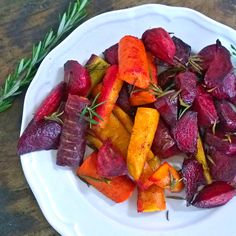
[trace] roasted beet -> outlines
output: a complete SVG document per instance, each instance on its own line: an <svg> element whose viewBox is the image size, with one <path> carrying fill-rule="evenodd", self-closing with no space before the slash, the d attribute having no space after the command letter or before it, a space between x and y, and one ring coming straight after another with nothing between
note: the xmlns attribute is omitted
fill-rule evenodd
<svg viewBox="0 0 236 236"><path fill-rule="evenodd" d="M202 166L196 159L192 158L188 159L185 159L183 163L182 169L182 173L184 184L186 188L186 196L187 206L191 204L190 203L192 200L194 196L197 191L198 187L203 183L204 178L203 174L203 170Z"/></svg>
<svg viewBox="0 0 236 236"><path fill-rule="evenodd" d="M197 144L198 128L197 119L197 113L192 111L187 111L176 123L176 124L172 130L172 133L175 140L179 149L184 152L189 153L194 153L196 152Z"/></svg>
<svg viewBox="0 0 236 236"><path fill-rule="evenodd" d="M176 74L180 72L181 71L174 69L176 68L167 68L169 69L165 70L158 75L158 84L163 90L172 85L173 84L174 86L175 78Z"/></svg>
<svg viewBox="0 0 236 236"><path fill-rule="evenodd" d="M183 64L187 63L190 56L191 50L191 46L187 44L179 38L178 38L174 36L173 35L172 39L174 43L176 48L176 52L175 57L177 57L179 61L183 63Z"/></svg>
<svg viewBox="0 0 236 236"><path fill-rule="evenodd" d="M233 135L229 136L222 130L217 130L215 134L213 134L211 130L208 130L205 135L205 142L209 147L213 147L217 150L223 152L228 155L231 155L236 154L236 136Z"/></svg>
<svg viewBox="0 0 236 236"><path fill-rule="evenodd" d="M176 48L174 43L168 32L165 29L161 28L153 28L148 30L147 30L143 33L142 38L142 39L147 50L151 52L154 56L169 64L173 64L173 59L176 53Z"/></svg>
<svg viewBox="0 0 236 236"><path fill-rule="evenodd" d="M228 183L222 181L218 181L208 185L206 185L197 195L192 203L195 207L202 208L211 208L220 206L225 204L235 196L235 188L228 184Z"/></svg>
<svg viewBox="0 0 236 236"><path fill-rule="evenodd" d="M198 123L200 127L209 127L213 125L218 121L218 117L215 106L213 100L213 99L210 94L207 93L202 86L198 85L197 87L197 91L195 99L193 105L193 110L197 112L198 112Z"/></svg>
<svg viewBox="0 0 236 236"><path fill-rule="evenodd" d="M216 103L216 107L218 115L219 115L220 121L222 123L225 130L231 132L235 132L236 130L236 113L230 104L230 103L224 100L220 101L217 101Z"/></svg>
<svg viewBox="0 0 236 236"><path fill-rule="evenodd" d="M61 125L55 121L43 120L35 121L37 120L32 120L28 125L27 127L18 141L17 150L18 155L23 155L21 154L29 153L35 151L57 149L59 143L61 131Z"/></svg>
<svg viewBox="0 0 236 236"><path fill-rule="evenodd" d="M103 146L99 149L97 159L97 170L98 174L102 176L107 178L112 177L120 176L129 174L128 173L128 171L126 163L124 158L121 153L117 150L115 148L109 140L108 140L104 142Z"/></svg>
<svg viewBox="0 0 236 236"><path fill-rule="evenodd" d="M76 61L70 60L66 62L64 66L64 80L67 84L67 90L68 94L83 96L86 96L88 93L90 89L91 85L91 80L88 72L86 68L85 68L80 64Z"/></svg>
<svg viewBox="0 0 236 236"><path fill-rule="evenodd" d="M223 152L217 151L216 149L212 148L211 148L208 154L211 159L212 162L209 161L209 166L211 174L211 177L212 175L213 179L223 181L230 182L234 182L236 179L235 180L236 174L236 157L234 156L227 155Z"/></svg>
<svg viewBox="0 0 236 236"><path fill-rule="evenodd" d="M197 91L196 87L197 83L197 78L195 74L191 72L185 71L187 72L182 72L177 75L176 78L176 86L178 90L181 90L180 95L182 100L185 104L192 105L193 102L196 96L196 91Z"/></svg>
<svg viewBox="0 0 236 236"><path fill-rule="evenodd" d="M175 140L172 137L169 130L161 119L160 118L158 125L154 138L153 143L151 149L155 155L156 155L161 158L167 158L175 155L179 153L180 153L179 149L177 148Z"/></svg>
<svg viewBox="0 0 236 236"><path fill-rule="evenodd" d="M159 111L161 116L167 124L171 127L175 124L177 120L178 106L178 96L175 96L176 92L174 92L169 94L168 94L159 98L157 98L157 100L154 104L155 108Z"/></svg>
<svg viewBox="0 0 236 236"><path fill-rule="evenodd" d="M110 64L113 65L115 64L118 65L118 43L108 48L103 52L105 60Z"/></svg>
<svg viewBox="0 0 236 236"><path fill-rule="evenodd" d="M89 100L86 98L80 97L76 95L69 95L65 108L65 114L60 143L57 155L57 164L63 166L67 165L73 167L79 166L82 162L84 155L86 144L86 140L85 138L87 129L88 127L86 119L80 118L80 114L85 107L90 104Z"/></svg>

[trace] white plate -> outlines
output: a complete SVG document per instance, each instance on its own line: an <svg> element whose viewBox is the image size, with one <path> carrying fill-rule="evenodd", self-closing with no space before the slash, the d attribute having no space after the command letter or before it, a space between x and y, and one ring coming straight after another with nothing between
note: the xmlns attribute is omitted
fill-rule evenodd
<svg viewBox="0 0 236 236"><path fill-rule="evenodd" d="M134 236L145 236L149 235L164 236L182 236L186 235L197 236L208 233L212 235L224 235L231 236L236 235L235 222L235 214L236 198L224 206L216 209L204 210L186 206L184 201L168 200L169 221L166 220L165 212L140 214L136 212L136 198L135 193L130 201L120 204L115 204L103 196L91 187L89 188L77 178L71 170L55 166L56 151L41 151L21 156L21 161L24 173L41 209L50 224L62 235L105 236L111 235ZM235 44L236 34L234 30L215 21L195 11L189 9L176 7L169 7L161 5L150 4L127 9L106 13L90 19L79 27L48 55L42 63L26 95L23 114L21 132L25 129L35 110L54 85L63 79L63 64L69 59L74 59L82 63L88 59L92 53L99 54L105 49L117 42L123 35L130 34L140 37L146 29L154 27L164 27L167 31L172 32L190 45L194 51L198 51L205 46L214 43L218 37L226 47L230 49L230 44Z"/></svg>

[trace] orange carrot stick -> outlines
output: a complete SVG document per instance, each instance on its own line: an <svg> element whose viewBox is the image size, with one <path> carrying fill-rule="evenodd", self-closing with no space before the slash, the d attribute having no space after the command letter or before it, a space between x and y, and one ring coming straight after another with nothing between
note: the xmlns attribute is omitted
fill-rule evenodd
<svg viewBox="0 0 236 236"><path fill-rule="evenodd" d="M132 106L138 106L147 104L152 103L156 101L156 97L154 95L151 91L136 91L138 92L133 92L130 96L129 101Z"/></svg>

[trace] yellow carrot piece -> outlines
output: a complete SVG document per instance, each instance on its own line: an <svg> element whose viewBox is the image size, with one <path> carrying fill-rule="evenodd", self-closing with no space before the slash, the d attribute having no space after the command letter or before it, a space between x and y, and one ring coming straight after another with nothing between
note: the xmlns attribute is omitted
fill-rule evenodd
<svg viewBox="0 0 236 236"><path fill-rule="evenodd" d="M133 127L129 145L128 147L127 162L128 169L131 176L136 180L138 180L141 174L149 152L152 144L157 127L159 120L159 113L156 109L140 107L137 111L135 118L134 126Z"/></svg>
<svg viewBox="0 0 236 236"><path fill-rule="evenodd" d="M100 148L103 144L101 140L100 140L96 137L90 134L89 133L86 137L86 139L89 145L96 148L96 149L100 149Z"/></svg>

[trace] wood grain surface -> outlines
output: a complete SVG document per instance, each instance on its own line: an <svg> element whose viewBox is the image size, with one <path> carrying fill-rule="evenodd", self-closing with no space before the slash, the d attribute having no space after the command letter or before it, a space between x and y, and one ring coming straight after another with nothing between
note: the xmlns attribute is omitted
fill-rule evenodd
<svg viewBox="0 0 236 236"><path fill-rule="evenodd" d="M46 221L24 177L19 159L16 153L16 145L19 134L24 96L24 93L16 99L13 106L7 111L0 114L0 236L23 235L38 235L42 236L53 235L58 235L52 227ZM33 44L41 39L50 28L55 28L58 23L58 15L64 12L70 1L66 0L0 0L0 84L3 82L8 73L12 71L20 58L30 55ZM216 20L236 29L236 0L171 0L165 1L131 0L94 0L90 2L88 9L88 18L103 12L149 3L157 3L178 6L189 7L201 12Z"/></svg>

